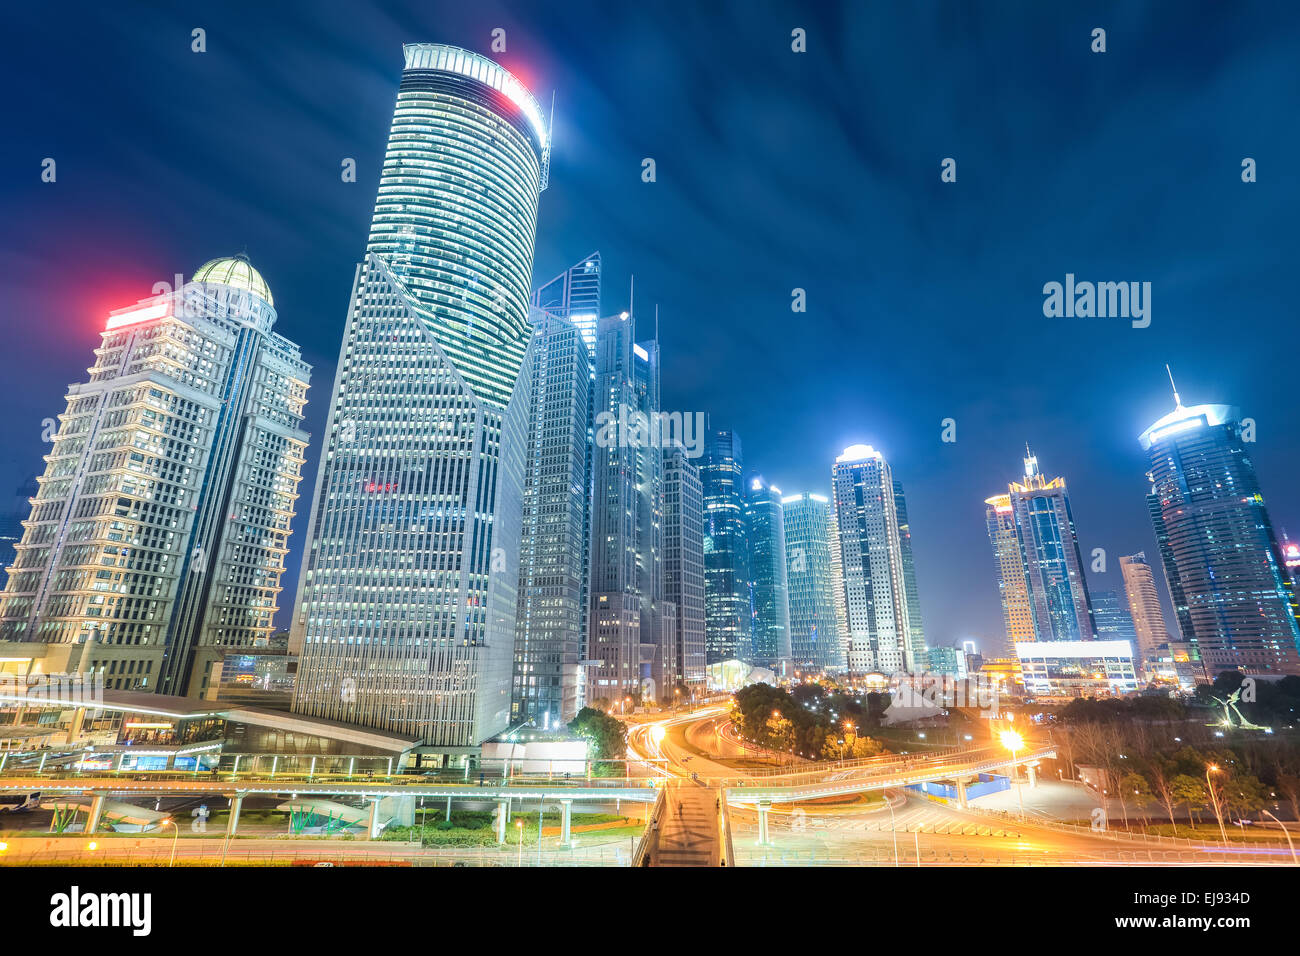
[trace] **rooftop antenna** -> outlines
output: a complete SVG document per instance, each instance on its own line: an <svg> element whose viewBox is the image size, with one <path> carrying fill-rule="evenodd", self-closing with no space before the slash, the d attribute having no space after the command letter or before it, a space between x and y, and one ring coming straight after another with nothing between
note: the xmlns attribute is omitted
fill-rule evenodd
<svg viewBox="0 0 1300 956"><path fill-rule="evenodd" d="M1165 366L1171 385L1175 400L1176 407L1181 408L1181 400L1175 384L1171 369L1167 362Z"/></svg>
<svg viewBox="0 0 1300 956"><path fill-rule="evenodd" d="M631 273L630 280L629 316L635 317L634 299L635 285L635 275Z"/></svg>
<svg viewBox="0 0 1300 956"><path fill-rule="evenodd" d="M654 331L654 339L657 345L659 337L659 308L656 302L655 308Z"/></svg>

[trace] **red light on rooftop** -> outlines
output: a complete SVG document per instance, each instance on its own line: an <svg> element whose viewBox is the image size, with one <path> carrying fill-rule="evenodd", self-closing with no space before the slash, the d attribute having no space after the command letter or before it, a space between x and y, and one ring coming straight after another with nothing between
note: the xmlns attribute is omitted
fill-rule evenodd
<svg viewBox="0 0 1300 956"><path fill-rule="evenodd" d="M162 318L170 314L170 303L164 302L142 306L110 315L105 326L105 331L111 331L116 329Z"/></svg>

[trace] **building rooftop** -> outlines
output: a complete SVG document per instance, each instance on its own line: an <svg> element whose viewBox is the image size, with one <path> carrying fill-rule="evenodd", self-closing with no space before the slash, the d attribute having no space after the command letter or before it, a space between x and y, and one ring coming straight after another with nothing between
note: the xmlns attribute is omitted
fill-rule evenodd
<svg viewBox="0 0 1300 956"><path fill-rule="evenodd" d="M192 281L219 283L248 291L261 298L273 307L274 303L269 287L259 272L253 268L246 257L240 256L213 259L201 266L193 275Z"/></svg>

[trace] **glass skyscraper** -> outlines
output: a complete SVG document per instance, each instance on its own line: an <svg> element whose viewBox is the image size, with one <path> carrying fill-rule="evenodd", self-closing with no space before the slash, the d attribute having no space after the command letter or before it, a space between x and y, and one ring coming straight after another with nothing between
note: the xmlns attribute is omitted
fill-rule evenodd
<svg viewBox="0 0 1300 956"><path fill-rule="evenodd" d="M1236 408L1210 404L1183 407L1175 391L1175 409L1143 432L1138 440L1150 459L1152 518L1184 640L1195 644L1210 675L1233 669L1260 675L1300 674L1300 621L1292 582L1269 517L1255 467L1242 436L1242 425Z"/></svg>
<svg viewBox="0 0 1300 956"><path fill-rule="evenodd" d="M911 633L910 613L894 483L890 467L879 452L867 445L853 445L835 460L832 470L833 498L838 521L848 622L847 661L850 672L858 674L869 672L918 672L918 662Z"/></svg>
<svg viewBox="0 0 1300 956"><path fill-rule="evenodd" d="M241 256L209 261L181 288L109 314L88 382L72 385L0 604L0 640L43 643L42 671L101 673L108 688L201 696L217 682L225 656L265 641L271 635L308 437L300 428L311 373L295 345L272 330L278 316L265 279Z"/></svg>
<svg viewBox="0 0 1300 956"><path fill-rule="evenodd" d="M1123 582L1139 648L1144 659L1153 656L1160 645L1168 643L1170 639L1155 583L1153 572L1144 552L1123 556L1119 560Z"/></svg>
<svg viewBox="0 0 1300 956"><path fill-rule="evenodd" d="M666 688L669 696L675 667L674 616L663 613L663 449L632 424L649 421L659 413L659 346L654 338L638 342L636 317L626 312L600 319L596 348L596 405L591 546L591 619L588 658L594 662L587 674L589 699L615 702L630 697L661 698Z"/></svg>
<svg viewBox="0 0 1300 956"><path fill-rule="evenodd" d="M1135 659L1138 659L1138 642L1133 620L1130 613L1126 597L1117 590L1108 589L1104 590L1090 590L1090 601L1092 606L1096 636L1098 640L1123 640L1129 642L1133 650Z"/></svg>
<svg viewBox="0 0 1300 956"><path fill-rule="evenodd" d="M751 622L751 663L776 669L789 661L791 656L790 616L784 521L780 489L755 475L749 483L744 508L749 545L750 572L753 606Z"/></svg>
<svg viewBox="0 0 1300 956"><path fill-rule="evenodd" d="M828 497L823 495L804 493L782 498L789 591L791 653L796 666L816 669L843 665L841 635L835 603L837 576L832 553L832 511Z"/></svg>
<svg viewBox="0 0 1300 956"><path fill-rule="evenodd" d="M908 608L909 635L915 669L919 672L929 667L915 571L910 528L905 497L901 481L894 479L894 497L897 516L905 591Z"/></svg>
<svg viewBox="0 0 1300 956"><path fill-rule="evenodd" d="M1020 641L1036 639L1034 618L1014 511L1009 494L1002 494L986 499L986 527L995 558L1000 601L1002 608L1008 652Z"/></svg>
<svg viewBox="0 0 1300 956"><path fill-rule="evenodd" d="M1033 623L1033 640L1090 640L1096 637L1090 602L1065 480L1060 477L1048 480L1040 471L1036 457L1026 451L1023 481L1010 483L1007 501L1014 524ZM1009 568L1006 575L1014 577L1014 568ZM993 540L995 552L1000 542Z"/></svg>
<svg viewBox="0 0 1300 956"><path fill-rule="evenodd" d="M710 429L706 437L705 455L701 468L705 516L704 544L706 591L706 651L709 664L735 659L749 660L752 611L750 588L749 553L744 509L743 456L740 437L734 431Z"/></svg>
<svg viewBox="0 0 1300 956"><path fill-rule="evenodd" d="M338 362L291 642L301 653L293 706L296 712L410 734L436 752L471 747L506 728L510 719L530 376L523 373L530 336L528 307L538 201L548 162L548 133L536 101L512 74L478 54L434 43L404 46L405 62L364 260L358 267Z"/></svg>
<svg viewBox="0 0 1300 956"><path fill-rule="evenodd" d="M535 290L532 300L533 305L549 313L567 318L578 328L590 351L594 354L597 327L601 311L601 258L599 252L595 252Z"/></svg>

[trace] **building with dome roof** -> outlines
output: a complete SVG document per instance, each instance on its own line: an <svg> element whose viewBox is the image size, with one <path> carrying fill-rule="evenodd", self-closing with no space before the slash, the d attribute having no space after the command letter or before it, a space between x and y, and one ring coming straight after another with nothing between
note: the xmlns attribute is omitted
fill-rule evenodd
<svg viewBox="0 0 1300 956"><path fill-rule="evenodd" d="M27 663L29 672L101 675L107 688L203 697L216 689L225 655L264 644L271 635L308 437L300 428L311 374L296 345L272 330L277 316L268 284L244 255L210 260L180 289L142 300L108 315L88 380L71 386L0 602L0 657Z"/></svg>

